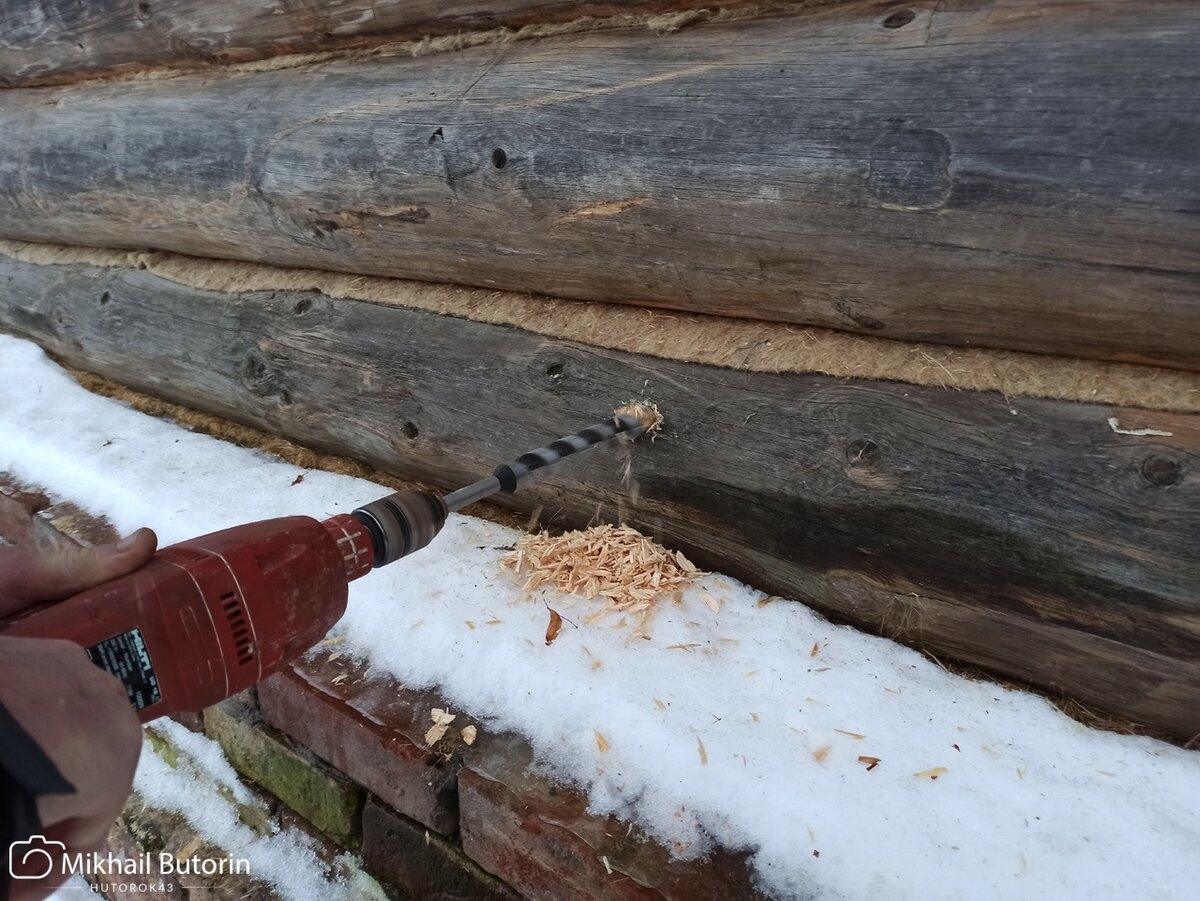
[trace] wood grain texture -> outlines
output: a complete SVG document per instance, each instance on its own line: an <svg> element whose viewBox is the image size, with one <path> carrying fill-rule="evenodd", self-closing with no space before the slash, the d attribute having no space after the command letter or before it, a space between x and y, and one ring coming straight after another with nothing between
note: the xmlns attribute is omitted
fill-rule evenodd
<svg viewBox="0 0 1200 901"><path fill-rule="evenodd" d="M883 336L1200 368L1200 4L1179 2L1001 3L918 11L903 27L886 28L883 10L699 26L661 39L636 29L416 58L377 58L237 76L0 92L0 236L66 243L157 247L189 254L468 284L827 326Z"/></svg>
<svg viewBox="0 0 1200 901"><path fill-rule="evenodd" d="M598 4L571 0L325 0L318 2L292 2L275 0L115 0L0 0L0 88L63 83L85 78L137 72L154 68L199 69L299 52L315 52L365 46L384 40L399 40L571 20L581 16L602 16L704 5L683 0L607 0Z"/></svg>
<svg viewBox="0 0 1200 901"><path fill-rule="evenodd" d="M630 398L651 398L666 414L665 436L635 452L636 504L620 490L620 464L609 454L592 454L508 500L523 511L541 506L543 522L571 526L621 516L700 562L782 595L798 598L834 617L1009 676L1025 679L1186 739L1200 731L1200 417L1073 403L806 375L754 374L650 358L547 339L516 329L309 293L226 294L189 289L145 271L38 265L0 259L0 327L35 339L64 360L144 390L427 482L454 488L489 472L496 463L599 418ZM1113 432L1111 416L1126 430L1148 428L1171 434L1140 437Z"/></svg>

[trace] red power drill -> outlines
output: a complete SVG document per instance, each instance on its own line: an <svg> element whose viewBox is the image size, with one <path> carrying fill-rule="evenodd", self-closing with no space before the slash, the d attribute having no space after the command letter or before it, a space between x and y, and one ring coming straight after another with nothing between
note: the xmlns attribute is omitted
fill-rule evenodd
<svg viewBox="0 0 1200 901"><path fill-rule="evenodd" d="M121 680L142 722L181 711L199 711L253 685L316 644L345 612L350 581L427 546L443 527L448 514L496 492L512 492L535 471L622 434L635 440L645 428L633 415L618 415L613 422L596 425L497 467L493 475L443 497L429 492L402 491L323 521L303 516L282 517L230 528L164 548L142 569L73 597L26 610L0 625L3 636L64 639L80 644L93 662Z"/></svg>

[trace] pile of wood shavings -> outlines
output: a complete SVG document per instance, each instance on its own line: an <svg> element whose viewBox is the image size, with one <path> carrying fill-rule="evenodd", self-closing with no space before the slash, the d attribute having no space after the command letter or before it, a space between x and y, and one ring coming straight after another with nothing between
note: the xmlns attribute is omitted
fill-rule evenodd
<svg viewBox="0 0 1200 901"><path fill-rule="evenodd" d="M669 595L678 603L682 600L681 589L704 574L679 551L670 551L628 526L601 525L584 530L568 532L557 536L546 533L521 536L513 550L501 560L501 567L520 575L529 573L523 587L528 594L542 587L554 587L566 593L587 599L604 598L610 603L586 619L589 624L615 611L635 616L637 634L648 621L658 600Z"/></svg>

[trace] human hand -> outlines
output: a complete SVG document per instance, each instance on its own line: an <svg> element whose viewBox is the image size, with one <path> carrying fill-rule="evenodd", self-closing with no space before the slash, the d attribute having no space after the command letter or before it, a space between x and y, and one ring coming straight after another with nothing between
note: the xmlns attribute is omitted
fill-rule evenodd
<svg viewBox="0 0 1200 901"><path fill-rule="evenodd" d="M45 838L63 843L69 855L97 850L127 799L141 747L141 727L120 682L90 662L79 646L67 641L4 637L0 633L0 702L76 789L72 794L43 795L36 802ZM65 598L140 568L153 556L156 540L153 531L142 529L120 542L83 547L31 517L32 507L0 494L0 534L8 543L0 547L0 620L33 604ZM41 899L63 880L62 868L56 860L48 878L13 882L12 901Z"/></svg>

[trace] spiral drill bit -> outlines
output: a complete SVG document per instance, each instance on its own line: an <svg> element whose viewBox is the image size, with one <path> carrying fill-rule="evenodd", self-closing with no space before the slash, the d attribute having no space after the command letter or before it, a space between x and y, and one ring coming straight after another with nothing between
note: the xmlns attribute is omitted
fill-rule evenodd
<svg viewBox="0 0 1200 901"><path fill-rule="evenodd" d="M512 493L536 471L552 466L567 457L611 440L621 433L634 440L646 430L645 424L632 414L618 414L612 421L594 425L573 434L565 436L544 447L525 453L514 461L499 465L490 476L446 495L444 501L448 511L452 512L496 493Z"/></svg>

